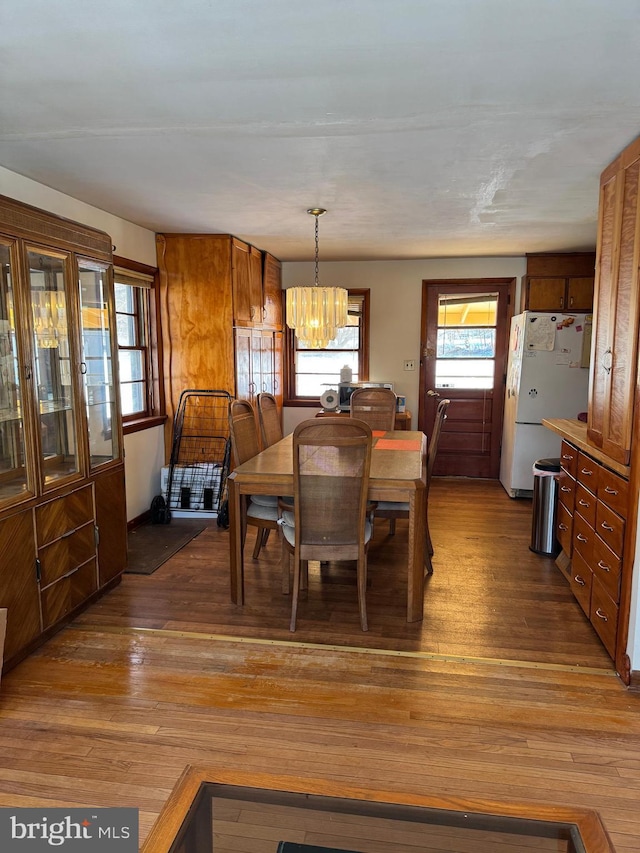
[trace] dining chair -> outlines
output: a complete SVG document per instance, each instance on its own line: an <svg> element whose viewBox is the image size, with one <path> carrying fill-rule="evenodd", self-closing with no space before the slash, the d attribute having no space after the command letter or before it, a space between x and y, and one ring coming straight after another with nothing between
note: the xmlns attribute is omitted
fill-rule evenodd
<svg viewBox="0 0 640 853"><path fill-rule="evenodd" d="M366 422L373 430L393 431L395 427L396 401L396 395L391 389L378 387L379 388L358 388L353 391L350 400L350 417Z"/></svg>
<svg viewBox="0 0 640 853"><path fill-rule="evenodd" d="M283 571L289 572L290 558L293 554L293 586L290 631L295 632L301 579L308 569L308 561L357 561L357 587L361 630L368 631L366 607L367 549L372 533L372 525L369 518L367 497L373 433L367 424L348 418L330 417L305 420L296 427L293 434L293 462L294 508L283 512L281 523Z"/></svg>
<svg viewBox="0 0 640 853"><path fill-rule="evenodd" d="M447 409L451 401L447 399L441 399L438 404L431 437L429 443L427 455L425 526L425 562L428 574L433 574L433 568L431 558L434 552L428 522L428 498L432 473L437 453L440 435L447 416ZM375 518L386 518L390 520L390 527L389 531L392 536L395 532L395 520L399 518L409 518L409 504L405 502L378 501L375 511Z"/></svg>
<svg viewBox="0 0 640 853"><path fill-rule="evenodd" d="M240 465L257 455L261 451L255 413L250 402L243 400L234 400L229 403L229 427L235 467ZM252 495L244 498L245 508L243 512L244 524L258 528L253 554L254 559L258 558L261 548L266 544L271 530L277 528L279 515L278 497L269 495Z"/></svg>
<svg viewBox="0 0 640 853"><path fill-rule="evenodd" d="M272 394L265 392L257 394L257 407L261 433L263 449L276 443L283 438L283 432L280 417L277 406L276 398Z"/></svg>

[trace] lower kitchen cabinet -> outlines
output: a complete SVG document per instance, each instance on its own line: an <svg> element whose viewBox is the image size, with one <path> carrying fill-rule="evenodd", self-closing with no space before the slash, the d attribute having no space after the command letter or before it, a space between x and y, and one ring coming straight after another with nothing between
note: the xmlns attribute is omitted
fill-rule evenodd
<svg viewBox="0 0 640 853"><path fill-rule="evenodd" d="M41 632L40 590L37 575L33 511L26 510L0 520L0 564L3 568L0 574L0 606L7 608L7 625L4 654L5 660L11 660L20 650L34 642Z"/></svg>
<svg viewBox="0 0 640 853"><path fill-rule="evenodd" d="M628 499L628 481L582 451L563 440L561 450L562 470L559 479L559 503L556 523L558 536L563 552L563 559L558 561L568 578L574 595L593 626L610 656L615 660L623 558L623 551Z"/></svg>

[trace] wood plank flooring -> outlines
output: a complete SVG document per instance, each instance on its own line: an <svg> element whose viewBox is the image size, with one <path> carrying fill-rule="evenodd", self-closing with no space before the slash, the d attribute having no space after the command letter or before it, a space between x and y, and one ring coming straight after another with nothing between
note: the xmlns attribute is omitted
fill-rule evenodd
<svg viewBox="0 0 640 853"><path fill-rule="evenodd" d="M242 609L228 603L228 534L212 526L151 576L126 575L120 585L3 678L0 688L0 805L137 806L140 810L143 839L187 763L381 786L391 790L597 808L618 851L640 851L640 696L627 692L613 672L610 661L551 559L528 552L530 503L509 500L499 485L493 482L436 480L431 491L431 528L435 547L434 572L425 592L425 623L409 626L405 620L406 580L403 576L405 527L389 538L380 523L370 551L369 634L359 631L353 572L330 565L322 582L313 574L295 635L287 631L289 600L279 592L279 545L274 539L257 562L246 553L247 603Z"/></svg>

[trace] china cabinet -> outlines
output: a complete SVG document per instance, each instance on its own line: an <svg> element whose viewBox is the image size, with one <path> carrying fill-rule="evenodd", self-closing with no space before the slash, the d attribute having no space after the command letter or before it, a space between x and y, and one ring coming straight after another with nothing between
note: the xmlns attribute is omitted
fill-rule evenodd
<svg viewBox="0 0 640 853"><path fill-rule="evenodd" d="M0 606L9 608L5 656L9 666L111 582L118 580L126 562L126 520L121 428L116 371L110 237L103 233L0 196Z"/></svg>

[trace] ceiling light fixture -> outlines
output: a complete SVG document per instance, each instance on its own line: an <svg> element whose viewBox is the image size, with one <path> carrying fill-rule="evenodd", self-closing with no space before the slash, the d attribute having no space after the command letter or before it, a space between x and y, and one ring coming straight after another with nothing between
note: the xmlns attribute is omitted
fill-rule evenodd
<svg viewBox="0 0 640 853"><path fill-rule="evenodd" d="M315 217L315 286L296 286L286 289L286 324L295 331L299 347L314 349L324 348L337 336L337 329L346 325L348 320L348 290L340 287L320 287L318 279L319 251L318 228L318 218L327 211L322 208L311 208L306 211Z"/></svg>

